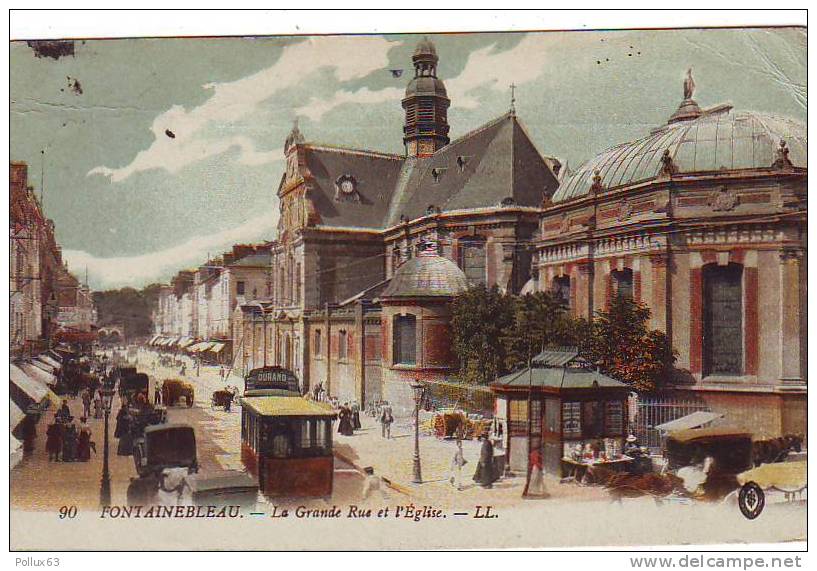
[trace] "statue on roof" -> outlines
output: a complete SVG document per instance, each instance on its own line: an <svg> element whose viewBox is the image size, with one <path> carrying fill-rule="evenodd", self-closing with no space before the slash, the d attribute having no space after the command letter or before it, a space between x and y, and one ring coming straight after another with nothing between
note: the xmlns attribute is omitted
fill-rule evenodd
<svg viewBox="0 0 817 571"><path fill-rule="evenodd" d="M694 80L692 76L692 68L690 67L687 72L686 78L684 82L684 99L689 100L693 98L695 88L695 84Z"/></svg>

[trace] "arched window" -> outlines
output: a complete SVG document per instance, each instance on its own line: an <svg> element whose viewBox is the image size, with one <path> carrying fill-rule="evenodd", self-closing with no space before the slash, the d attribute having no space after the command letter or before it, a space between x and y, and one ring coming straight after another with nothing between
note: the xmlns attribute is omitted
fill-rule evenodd
<svg viewBox="0 0 817 571"><path fill-rule="evenodd" d="M412 365L416 364L416 317L413 315L397 316L394 317L393 328L393 342L394 364Z"/></svg>
<svg viewBox="0 0 817 571"><path fill-rule="evenodd" d="M743 375L743 290L742 285L743 269L741 265L732 263L726 266L720 266L712 264L705 266L703 270L703 339L704 375Z"/></svg>
<svg viewBox="0 0 817 571"><path fill-rule="evenodd" d="M458 248L458 264L465 275L469 286L483 286L487 284L485 242L481 239L465 239L459 241Z"/></svg>
<svg viewBox="0 0 817 571"><path fill-rule="evenodd" d="M569 276L558 276L553 278L552 287L552 291L555 296L561 300L564 306L570 307L570 289L571 285Z"/></svg>
<svg viewBox="0 0 817 571"><path fill-rule="evenodd" d="M625 268L622 270L615 270L611 272L612 281L614 289L614 295L619 298L626 298L633 299L634 295L633 282L633 271L629 268Z"/></svg>
<svg viewBox="0 0 817 571"><path fill-rule="evenodd" d="M346 330L340 330L338 334L338 360L346 360L348 356L348 338Z"/></svg>

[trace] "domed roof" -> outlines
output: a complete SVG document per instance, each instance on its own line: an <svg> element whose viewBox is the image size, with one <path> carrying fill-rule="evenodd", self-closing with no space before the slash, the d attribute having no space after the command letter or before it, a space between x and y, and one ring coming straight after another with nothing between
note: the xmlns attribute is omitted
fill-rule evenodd
<svg viewBox="0 0 817 571"><path fill-rule="evenodd" d="M423 55L428 55L437 56L436 49L432 41L427 38L429 37L424 37L417 45L414 52L414 56Z"/></svg>
<svg viewBox="0 0 817 571"><path fill-rule="evenodd" d="M795 167L807 168L807 135L805 125L793 119L750 111L735 111L729 106L721 106L714 109L702 112L698 117L687 120L677 120L654 130L644 138L618 145L600 154L580 167L563 182L553 196L553 202L561 202L587 195L597 171L600 178L601 187L606 190L656 178L661 171L664 152L668 152L673 161L676 173L685 174L730 170L771 168L778 157L778 148L782 139L789 149L788 158Z"/></svg>
<svg viewBox="0 0 817 571"><path fill-rule="evenodd" d="M406 88L406 97L418 95L435 95L447 97L447 92L443 81L434 76L419 76L412 79L408 84Z"/></svg>
<svg viewBox="0 0 817 571"><path fill-rule="evenodd" d="M387 288L382 292L381 298L410 297L453 297L467 289L467 280L461 269L453 262L438 255L422 254L407 261L396 270Z"/></svg>

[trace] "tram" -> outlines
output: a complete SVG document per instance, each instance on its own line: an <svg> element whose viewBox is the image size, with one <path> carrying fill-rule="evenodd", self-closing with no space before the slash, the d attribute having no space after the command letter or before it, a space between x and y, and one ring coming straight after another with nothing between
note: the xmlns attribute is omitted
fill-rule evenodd
<svg viewBox="0 0 817 571"><path fill-rule="evenodd" d="M258 480L260 491L270 497L319 497L330 496L332 492L334 463L332 443L332 423L338 414L328 405L305 399L299 393L297 379L292 372L278 367L265 367L251 372L245 380L245 390L242 398L241 455L243 464Z"/></svg>

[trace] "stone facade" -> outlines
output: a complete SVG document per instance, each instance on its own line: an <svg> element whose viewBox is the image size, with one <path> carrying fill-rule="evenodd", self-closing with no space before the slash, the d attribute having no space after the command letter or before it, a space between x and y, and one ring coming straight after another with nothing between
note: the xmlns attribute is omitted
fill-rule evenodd
<svg viewBox="0 0 817 571"><path fill-rule="evenodd" d="M35 353L45 349L51 344L60 328L70 327L89 332L95 321L95 314L89 289L68 272L62 261L62 251L56 240L54 223L46 217L32 187L28 184L28 167L26 163L11 161L10 167L10 346L12 355L20 356Z"/></svg>
<svg viewBox="0 0 817 571"><path fill-rule="evenodd" d="M679 379L675 379L677 392L705 400L714 410L725 412L731 421L770 434L805 430L806 368L806 197L805 128L793 122L751 113L738 113L726 105L703 111L695 103L683 102L684 112L644 139L619 146L602 154L566 179L543 213L537 250L538 290L568 287L571 311L582 318L604 309L619 287L652 310L651 327L666 331L678 356ZM715 141L704 134L715 128L719 134ZM735 344L731 355L724 347Z"/></svg>

